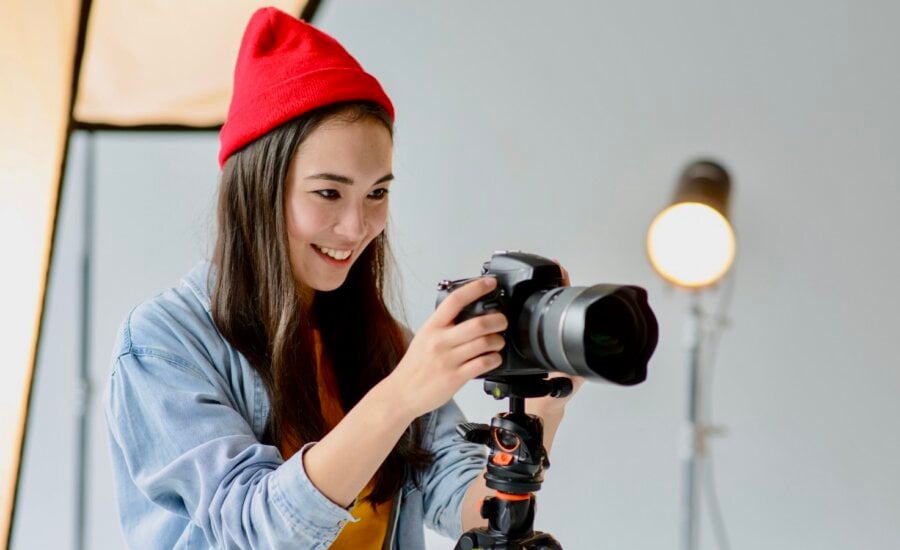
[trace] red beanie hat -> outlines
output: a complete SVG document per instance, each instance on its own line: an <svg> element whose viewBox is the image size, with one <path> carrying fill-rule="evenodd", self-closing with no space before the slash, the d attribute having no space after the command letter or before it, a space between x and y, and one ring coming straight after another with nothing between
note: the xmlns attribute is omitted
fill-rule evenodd
<svg viewBox="0 0 900 550"><path fill-rule="evenodd" d="M376 79L364 71L357 61L333 38L321 31L275 8L261 8L253 14L244 33L235 69L233 93L227 118L220 132L219 164L221 168L231 154L278 126L311 110L334 103L356 100L371 101L385 108L393 120L394 114L392 103Z"/></svg>

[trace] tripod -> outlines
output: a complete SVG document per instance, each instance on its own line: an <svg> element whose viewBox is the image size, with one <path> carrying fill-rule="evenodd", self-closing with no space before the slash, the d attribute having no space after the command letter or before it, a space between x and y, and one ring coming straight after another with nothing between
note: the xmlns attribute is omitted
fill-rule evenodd
<svg viewBox="0 0 900 550"><path fill-rule="evenodd" d="M461 536L455 550L562 550L560 543L549 534L534 531L535 491L539 490L543 481L543 470L550 466L543 440L543 422L540 417L525 413L525 399L544 396L565 397L572 391L571 381L565 378L546 379L546 375L529 375L484 380L484 391L497 399L510 398L509 412L494 416L490 425L469 423L458 426L457 431L467 440L488 446L490 450L485 477L487 487L497 490L495 496L483 499L480 516L488 520L488 526L469 530Z"/></svg>

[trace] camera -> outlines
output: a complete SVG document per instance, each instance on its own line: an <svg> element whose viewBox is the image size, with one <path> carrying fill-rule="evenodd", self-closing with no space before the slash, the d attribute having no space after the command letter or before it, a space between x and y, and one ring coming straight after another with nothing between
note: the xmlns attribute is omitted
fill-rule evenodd
<svg viewBox="0 0 900 550"><path fill-rule="evenodd" d="M465 307L455 319L457 324L474 317L498 310L508 318L509 326L503 335L507 343L500 352L503 359L501 366L481 376L485 379L503 381L511 377L526 375L542 375L555 371L621 385L634 385L646 380L648 362L654 351L658 340L658 325L654 314L648 303L646 290L638 286L602 284L585 287L564 286L563 274L559 266L548 258L516 251L501 251L493 254L490 260L484 263L481 275L495 277L498 283L495 290ZM438 286L438 305L454 290L474 279L442 280Z"/></svg>

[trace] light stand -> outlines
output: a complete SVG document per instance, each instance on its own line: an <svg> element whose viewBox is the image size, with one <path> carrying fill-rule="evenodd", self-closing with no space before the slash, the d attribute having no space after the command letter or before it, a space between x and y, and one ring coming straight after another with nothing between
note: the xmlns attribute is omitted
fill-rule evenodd
<svg viewBox="0 0 900 550"><path fill-rule="evenodd" d="M703 454L703 427L700 410L702 389L700 374L700 366L702 331L702 316L699 303L699 295L694 294L692 298L688 348L689 358L688 385L688 401L685 450L684 479L682 488L684 512L682 529L683 541L682 549L689 550L697 548L698 523L697 508L697 497L699 486L699 464Z"/></svg>
<svg viewBox="0 0 900 550"><path fill-rule="evenodd" d="M685 433L682 497L683 511L681 530L683 550L697 550L699 538L699 497L702 469L706 459L707 438L719 429L706 425L703 407L703 359L706 319L700 299L703 290L716 284L730 270L735 254L735 239L727 214L731 178L722 166L710 160L700 160L690 164L683 172L672 203L656 217L650 227L647 240L647 251L654 269L669 283L676 287L690 292L689 324L687 333L688 363L688 397Z"/></svg>

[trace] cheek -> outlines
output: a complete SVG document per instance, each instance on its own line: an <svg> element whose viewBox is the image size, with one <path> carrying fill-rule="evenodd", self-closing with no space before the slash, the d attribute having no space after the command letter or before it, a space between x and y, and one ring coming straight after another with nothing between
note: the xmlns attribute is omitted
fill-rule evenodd
<svg viewBox="0 0 900 550"><path fill-rule="evenodd" d="M382 233L385 228L387 222L388 212L387 204L378 206L380 207L374 211L370 218L369 223L370 230L372 234L370 237L373 238L379 234Z"/></svg>
<svg viewBox="0 0 900 550"><path fill-rule="evenodd" d="M317 209L311 208L304 204L295 202L289 205L286 209L286 227L289 239L292 243L300 241L306 241L313 240L317 233L319 233L323 227L327 227L328 223L327 216Z"/></svg>

